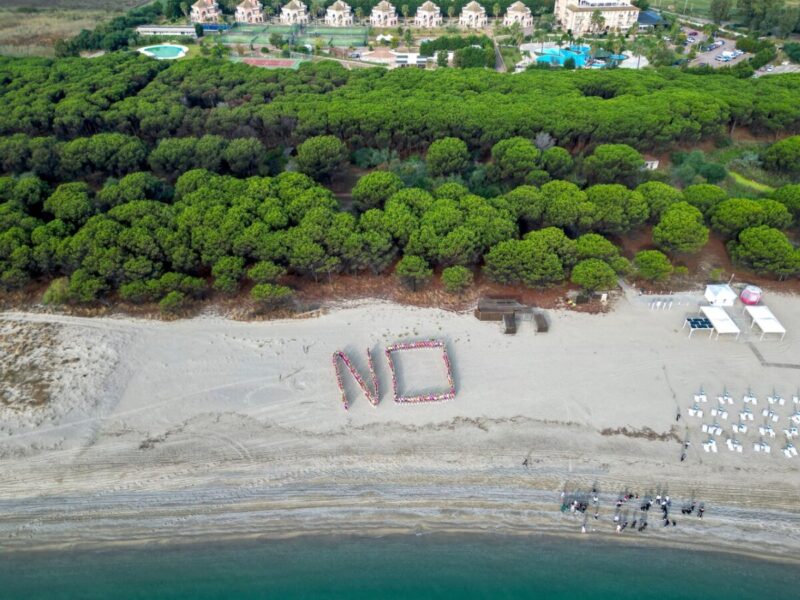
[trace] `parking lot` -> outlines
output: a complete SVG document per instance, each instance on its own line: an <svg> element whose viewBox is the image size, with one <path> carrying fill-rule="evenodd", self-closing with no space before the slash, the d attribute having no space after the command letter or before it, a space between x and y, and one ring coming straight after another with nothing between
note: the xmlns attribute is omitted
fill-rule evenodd
<svg viewBox="0 0 800 600"><path fill-rule="evenodd" d="M688 64L693 67L708 66L715 68L719 68L725 66L733 66L748 59L751 55L747 53L735 54L742 51L737 51L735 41L718 37L713 39L717 46L710 50L703 51L702 48L707 46L709 42L706 34L700 31L689 28L683 28L682 31L690 41L685 47L684 52L688 54L692 49L695 49L697 56ZM725 60L719 59L725 56Z"/></svg>

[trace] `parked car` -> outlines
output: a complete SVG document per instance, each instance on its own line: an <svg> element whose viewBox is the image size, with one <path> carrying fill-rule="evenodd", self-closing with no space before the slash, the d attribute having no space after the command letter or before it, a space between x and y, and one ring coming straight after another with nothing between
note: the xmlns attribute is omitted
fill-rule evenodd
<svg viewBox="0 0 800 600"><path fill-rule="evenodd" d="M767 72L773 72L774 68L773 65L767 65Z"/></svg>
<svg viewBox="0 0 800 600"><path fill-rule="evenodd" d="M700 34L696 31L693 31L689 32L690 37L691 36L696 36Z"/></svg>

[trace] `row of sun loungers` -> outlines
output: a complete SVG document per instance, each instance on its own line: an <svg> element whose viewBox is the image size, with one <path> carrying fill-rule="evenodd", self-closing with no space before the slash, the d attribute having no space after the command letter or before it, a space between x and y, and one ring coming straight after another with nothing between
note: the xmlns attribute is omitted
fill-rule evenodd
<svg viewBox="0 0 800 600"><path fill-rule="evenodd" d="M778 434L771 424L780 421L780 416L773 408L787 405L785 398L774 391L766 399L767 404L760 412L765 422L757 428L761 439L753 444L753 452L771 455L772 448L764 439L774 439ZM798 395L794 395L791 399L795 409L793 414L788 416L789 427L782 430L787 442L781 450L788 459L798 456L798 452L791 440L800 437L800 405L800 390ZM743 408L738 413L739 421L731 424L733 434L747 434L749 428L746 423L755 421L754 411L747 405L757 406L759 402L756 396L749 390L742 398ZM711 424L701 422L701 431L709 436L702 444L703 450L708 453L717 453L718 449L716 438L724 435L723 427L716 421ZM728 420L729 414L728 406L734 405L734 398L726 390L716 398L716 404L708 410L711 416L724 421ZM707 411L701 405L708 403L708 395L702 390L693 395L694 403L688 410L689 416L702 419ZM743 453L744 445L734 435L726 439L725 444L730 452Z"/></svg>

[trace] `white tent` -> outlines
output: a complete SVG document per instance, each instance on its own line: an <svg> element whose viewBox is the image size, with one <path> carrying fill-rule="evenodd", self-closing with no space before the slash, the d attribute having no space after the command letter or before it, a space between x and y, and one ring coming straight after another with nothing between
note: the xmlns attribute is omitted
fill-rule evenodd
<svg viewBox="0 0 800 600"><path fill-rule="evenodd" d="M746 306L745 309L752 319L751 330L754 325L758 325L761 332L761 340L767 334L779 334L781 340L785 337L786 330L767 306Z"/></svg>
<svg viewBox="0 0 800 600"><path fill-rule="evenodd" d="M712 284L706 286L705 299L713 306L733 306L737 297L736 293L728 284Z"/></svg>
<svg viewBox="0 0 800 600"><path fill-rule="evenodd" d="M721 334L735 334L738 340L741 331L725 310L724 308L713 306L708 307L701 307L701 311L711 323L713 327L711 335L716 331L718 339Z"/></svg>

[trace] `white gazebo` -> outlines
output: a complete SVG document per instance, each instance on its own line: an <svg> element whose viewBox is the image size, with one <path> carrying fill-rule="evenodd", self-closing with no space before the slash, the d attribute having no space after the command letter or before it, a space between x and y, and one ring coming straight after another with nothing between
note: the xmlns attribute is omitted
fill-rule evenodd
<svg viewBox="0 0 800 600"><path fill-rule="evenodd" d="M473 0L466 5L462 10L459 20L460 26L471 29L477 29L485 27L487 23L487 17L485 8L477 2Z"/></svg>
<svg viewBox="0 0 800 600"><path fill-rule="evenodd" d="M195 23L207 23L216 22L221 19L221 13L218 4L216 0L197 0L191 7L191 21Z"/></svg>
<svg viewBox="0 0 800 600"><path fill-rule="evenodd" d="M370 25L374 27L396 27L398 24L398 19L395 7L389 2L385 0L381 0L372 10L370 18Z"/></svg>
<svg viewBox="0 0 800 600"><path fill-rule="evenodd" d="M262 4L257 0L245 0L236 7L235 19L237 23L255 24L264 22L264 13Z"/></svg>
<svg viewBox="0 0 800 600"><path fill-rule="evenodd" d="M344 26L352 26L354 21L352 11L350 6L341 0L338 0L326 9L325 22L326 25L335 27Z"/></svg>
<svg viewBox="0 0 800 600"><path fill-rule="evenodd" d="M441 14L440 8L429 0L425 2L417 9L414 20L414 26L421 28L432 28L442 26L443 20Z"/></svg>
<svg viewBox="0 0 800 600"><path fill-rule="evenodd" d="M768 307L764 306L746 306L745 310L752 320L750 329L757 325L761 332L761 339L763 340L764 336L768 334L779 334L782 341L786 333L785 327L781 324Z"/></svg>
<svg viewBox="0 0 800 600"><path fill-rule="evenodd" d="M281 7L281 13L279 19L281 24L289 25L298 24L307 24L309 21L309 17L306 5L298 0L291 0L289 3Z"/></svg>
<svg viewBox="0 0 800 600"><path fill-rule="evenodd" d="M514 23L518 23L523 29L533 27L533 18L530 8L519 1L517 1L510 5L504 17L504 26L511 27Z"/></svg>
<svg viewBox="0 0 800 600"><path fill-rule="evenodd" d="M733 306L738 296L734 290L727 284L711 284L706 286L704 297L713 306Z"/></svg>

